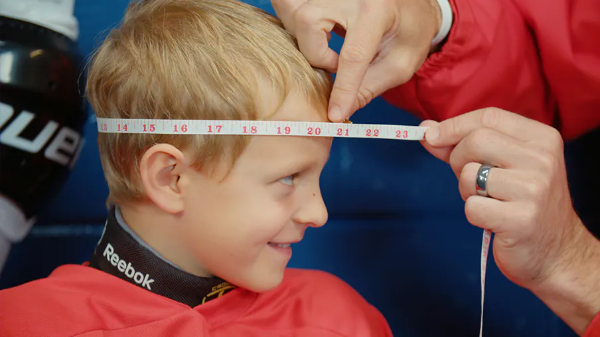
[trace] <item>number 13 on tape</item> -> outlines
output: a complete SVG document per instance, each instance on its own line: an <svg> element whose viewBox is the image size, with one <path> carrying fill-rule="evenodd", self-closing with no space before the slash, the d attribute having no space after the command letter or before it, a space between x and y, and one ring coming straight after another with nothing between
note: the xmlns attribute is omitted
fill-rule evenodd
<svg viewBox="0 0 600 337"><path fill-rule="evenodd" d="M130 133L163 134L242 135L265 135L298 136L387 139L406 140L423 140L427 127L396 125L381 125L311 122L273 121L242 121L220 120L189 120L141 119L119 119L97 118L98 131L104 133Z"/></svg>

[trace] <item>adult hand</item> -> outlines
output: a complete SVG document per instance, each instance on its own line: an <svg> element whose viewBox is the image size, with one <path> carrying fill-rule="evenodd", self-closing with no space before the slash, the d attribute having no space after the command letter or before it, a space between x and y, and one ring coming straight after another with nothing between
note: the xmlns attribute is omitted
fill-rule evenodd
<svg viewBox="0 0 600 337"><path fill-rule="evenodd" d="M329 119L334 122L340 122L349 117L357 110L363 107L380 94L409 80L426 59L432 47L431 42L438 31L441 23L441 13L437 0L271 0L275 11L287 30L297 38L300 50L313 66L337 73L329 104ZM328 46L331 30L346 38L339 56Z"/></svg>
<svg viewBox="0 0 600 337"><path fill-rule="evenodd" d="M563 140L555 129L535 121L499 109L489 108L468 113L439 123L426 121L421 124L430 127L422 144L430 153L449 164L459 180L459 188L462 198L466 201L465 210L468 221L474 225L494 232L493 254L499 268L505 276L515 283L529 289L539 297L577 332L581 333L600 309L600 252L599 243L587 230L573 210L567 182L563 151ZM493 166L487 177L487 197L479 196L476 191L476 178L479 169L483 163Z"/></svg>

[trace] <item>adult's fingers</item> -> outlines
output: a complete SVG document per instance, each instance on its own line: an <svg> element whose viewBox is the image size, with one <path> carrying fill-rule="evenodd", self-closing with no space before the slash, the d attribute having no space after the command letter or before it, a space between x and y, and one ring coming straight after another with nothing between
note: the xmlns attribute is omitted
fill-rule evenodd
<svg viewBox="0 0 600 337"><path fill-rule="evenodd" d="M523 142L491 129L480 128L469 134L455 147L450 156L449 163L458 177L463 168L467 163L472 162L485 163L494 166L498 166L504 168L521 168L534 169L540 165L537 161L539 150L535 149Z"/></svg>
<svg viewBox="0 0 600 337"><path fill-rule="evenodd" d="M477 110L448 119L442 122L436 127L434 126L427 134L427 140L432 146L439 147L444 147L458 144L462 139L475 130L482 128L489 128L512 137L519 140L527 142L536 142L542 145L549 140L556 141L556 137L560 138L560 135L552 128L539 122L524 117L520 115L496 108L487 108L485 109Z"/></svg>
<svg viewBox="0 0 600 337"><path fill-rule="evenodd" d="M520 231L525 232L529 229L519 227L529 227L521 225L524 223L523 219L531 219L531 212L528 208L524 207L522 203L515 202L501 201L496 199L477 195L467 198L465 205L465 214L469 223L475 226L493 231L497 236L509 232L516 234ZM512 235L516 237L530 237L525 235Z"/></svg>
<svg viewBox="0 0 600 337"><path fill-rule="evenodd" d="M494 167L488 171L486 183L486 191L490 197L504 201L516 201L526 199L536 190L533 180L523 171L506 169ZM459 189L462 199L466 201L469 197L478 195L476 189L476 184L477 176L482 164L474 162L466 164L460 174L459 181Z"/></svg>
<svg viewBox="0 0 600 337"><path fill-rule="evenodd" d="M421 145L431 154L438 159L448 163L451 153L455 146L438 147L431 145L426 139L420 141ZM428 131L440 124L432 120L425 120L419 125L422 127L426 127L430 128L426 132L426 138Z"/></svg>
<svg viewBox="0 0 600 337"><path fill-rule="evenodd" d="M271 3L276 15L281 21L286 29L294 36L296 36L296 26L294 18L296 12L302 5L309 0L271 0Z"/></svg>
<svg viewBox="0 0 600 337"><path fill-rule="evenodd" d="M410 79L416 70L414 62L412 62L411 51L395 46L391 46L378 52L377 58L367 69L362 83L358 92L358 109L362 108L375 98L390 89L405 83Z"/></svg>
<svg viewBox="0 0 600 337"><path fill-rule="evenodd" d="M299 48L311 65L315 67L322 68L332 72L336 71L338 63L338 54L329 47L329 43L330 33L337 21L342 20L342 17L338 17L339 13L330 11L326 11L326 8L314 5L310 2L306 2L300 6L295 13L296 31L296 36Z"/></svg>
<svg viewBox="0 0 600 337"><path fill-rule="evenodd" d="M368 11L364 11L359 14L355 22L348 22L349 26L345 27L347 33L339 57L338 62L337 75L330 98L329 109L329 119L333 122L340 122L347 118L358 109L360 105L358 97L359 90L363 82L365 74L370 64L377 52L379 44L389 24L381 19L386 16L380 12L387 9L383 6L371 6Z"/></svg>

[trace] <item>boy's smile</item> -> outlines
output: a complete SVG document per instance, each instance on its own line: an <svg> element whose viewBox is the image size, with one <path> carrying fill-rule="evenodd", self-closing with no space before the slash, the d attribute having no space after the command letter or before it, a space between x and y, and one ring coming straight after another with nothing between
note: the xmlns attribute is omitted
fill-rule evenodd
<svg viewBox="0 0 600 337"><path fill-rule="evenodd" d="M280 253L291 258L292 252L291 244L281 244L271 243L270 241L269 246L271 247Z"/></svg>

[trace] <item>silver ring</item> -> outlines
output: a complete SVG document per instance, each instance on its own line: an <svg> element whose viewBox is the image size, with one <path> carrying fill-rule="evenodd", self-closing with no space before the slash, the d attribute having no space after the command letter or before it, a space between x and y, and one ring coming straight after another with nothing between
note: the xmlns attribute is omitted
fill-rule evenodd
<svg viewBox="0 0 600 337"><path fill-rule="evenodd" d="M482 165L478 171L476 181L476 190L479 195L486 197L488 196L487 189L486 190L487 184L487 179L490 169L491 171L492 166L484 164L485 165Z"/></svg>

